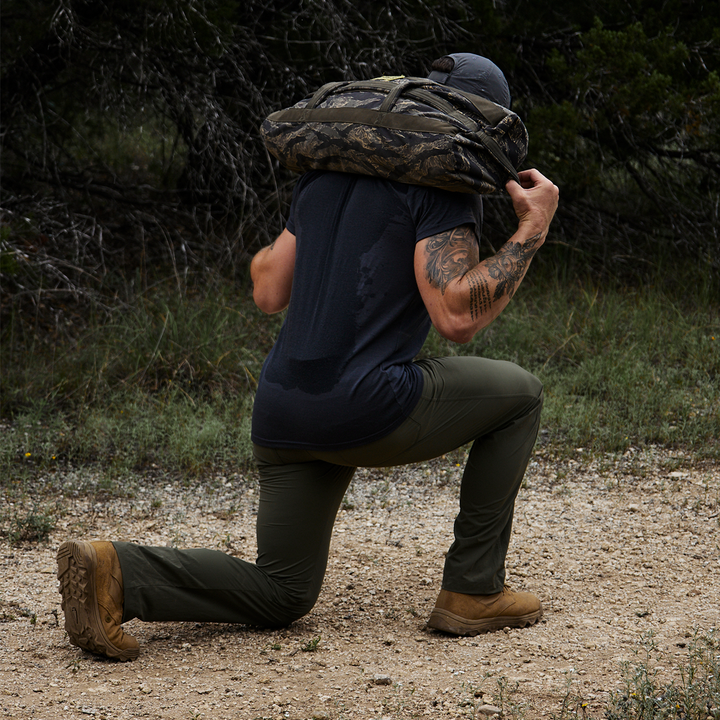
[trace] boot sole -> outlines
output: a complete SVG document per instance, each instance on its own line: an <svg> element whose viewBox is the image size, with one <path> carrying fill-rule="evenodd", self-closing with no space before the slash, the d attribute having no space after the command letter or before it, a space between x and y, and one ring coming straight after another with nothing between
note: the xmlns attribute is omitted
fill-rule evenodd
<svg viewBox="0 0 720 720"><path fill-rule="evenodd" d="M65 616L65 627L71 643L90 652L125 662L139 656L139 648L131 648L121 649L112 644L106 633L100 616L96 593L96 580L97 554L91 543L80 541L69 541L61 544L57 553L59 591L62 597L61 605Z"/></svg>
<svg viewBox="0 0 720 720"><path fill-rule="evenodd" d="M542 608L534 612L519 616L500 616L475 620L464 618L446 610L435 608L431 614L427 624L428 627L455 635L474 636L483 633L496 631L506 627L515 628L523 628L535 624L543 615Z"/></svg>

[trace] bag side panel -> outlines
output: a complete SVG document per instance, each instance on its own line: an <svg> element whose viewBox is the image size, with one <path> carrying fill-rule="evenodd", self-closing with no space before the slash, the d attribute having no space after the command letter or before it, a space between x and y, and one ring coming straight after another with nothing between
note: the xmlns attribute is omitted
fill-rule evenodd
<svg viewBox="0 0 720 720"><path fill-rule="evenodd" d="M316 109L306 109L307 100L300 101L289 110L271 114L262 125L261 133L269 151L288 169L300 173L312 170L330 170L371 175L412 184L433 186L460 192L490 193L502 191L508 178L516 175L513 171L525 158L527 151L527 131L518 116L497 106L499 122L493 126L477 112L472 112L473 104L465 99L462 111L449 115L407 95L399 95L392 112L378 112L388 94L359 83L360 89L339 92L326 96ZM446 92L444 97L451 97L454 93Z"/></svg>

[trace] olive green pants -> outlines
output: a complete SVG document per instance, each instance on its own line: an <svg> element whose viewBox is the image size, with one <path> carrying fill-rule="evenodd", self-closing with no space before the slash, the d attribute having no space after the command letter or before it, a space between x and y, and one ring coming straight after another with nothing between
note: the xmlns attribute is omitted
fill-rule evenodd
<svg viewBox="0 0 720 720"><path fill-rule="evenodd" d="M386 438L355 449L327 452L254 448L260 475L260 496L257 521L258 558L253 564L215 550L150 547L116 541L124 582L124 619L232 622L272 627L284 626L310 611L319 595L326 568L333 525L339 507L356 467L382 467L425 461L472 442L461 484L458 513L454 526L454 541L447 554L442 587L460 593L487 594L501 591L505 577L504 562L510 538L514 504L538 430L543 395L541 381L512 363L469 357L419 360L424 377L422 397L407 420Z"/></svg>

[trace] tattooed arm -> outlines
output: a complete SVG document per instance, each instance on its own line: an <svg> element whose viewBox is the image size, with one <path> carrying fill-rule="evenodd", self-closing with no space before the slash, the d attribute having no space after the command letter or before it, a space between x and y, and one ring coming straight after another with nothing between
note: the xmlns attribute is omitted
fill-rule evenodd
<svg viewBox="0 0 720 720"><path fill-rule="evenodd" d="M253 298L256 304L263 312L272 313L281 311L288 305L292 289L294 270L296 243L295 235L285 229L273 243L263 248L254 256L250 267L253 284Z"/></svg>
<svg viewBox="0 0 720 720"><path fill-rule="evenodd" d="M558 202L558 189L536 170L520 172L521 185L511 180L506 187L519 220L518 230L493 257L479 262L477 239L471 226L463 226L426 238L417 245L415 256L415 273L420 291L434 325L445 338L458 342L467 342L481 329L491 323L506 307L526 273L532 258L544 241Z"/></svg>

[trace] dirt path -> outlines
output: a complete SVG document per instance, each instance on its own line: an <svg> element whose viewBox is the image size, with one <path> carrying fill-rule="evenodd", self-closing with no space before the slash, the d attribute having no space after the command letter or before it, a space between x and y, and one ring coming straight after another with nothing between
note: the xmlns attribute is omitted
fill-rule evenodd
<svg viewBox="0 0 720 720"><path fill-rule="evenodd" d="M720 627L720 470L717 466L693 467L680 453L629 453L619 460L587 461L579 451L576 459L553 463L537 454L517 503L514 535L508 559L508 584L540 594L546 609L545 619L533 627L458 640L423 628L439 589L443 557L451 538L458 491L458 458L446 458L429 465L371 473L361 471L353 482L336 525L326 583L317 606L306 618L281 631L267 632L226 625L128 623L126 629L141 641L141 658L125 665L96 658L70 646L63 630L54 559L58 542L72 537L133 540L149 544L216 547L248 559L254 558L254 514L257 492L252 480L215 478L201 487L151 483L134 497L108 500L74 489L88 477L66 475L62 516L47 546L10 547L4 539L0 547L0 717L58 719L63 718L252 719L483 718L487 705L503 706L504 717L558 717L568 690L584 699L588 716L600 718L609 692L620 687L622 661L633 661L641 640L652 630L658 650L650 662L662 678L683 662L693 631Z"/></svg>

